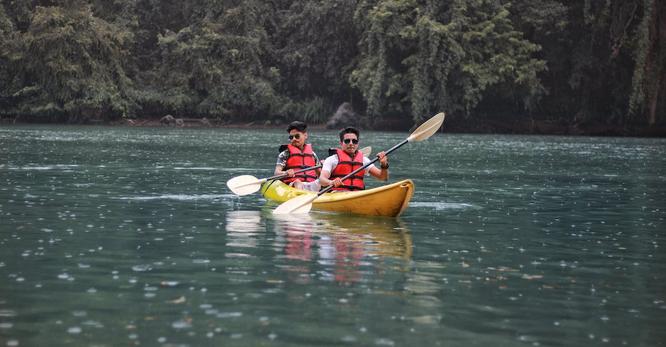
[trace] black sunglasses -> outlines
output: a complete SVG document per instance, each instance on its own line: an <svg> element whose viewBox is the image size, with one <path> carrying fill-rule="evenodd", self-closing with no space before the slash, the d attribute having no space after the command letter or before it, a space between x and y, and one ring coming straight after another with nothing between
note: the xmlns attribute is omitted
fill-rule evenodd
<svg viewBox="0 0 666 347"><path fill-rule="evenodd" d="M289 140L292 140L294 138L298 140L299 138L300 140L300 134L296 134L294 135L290 135L288 136Z"/></svg>
<svg viewBox="0 0 666 347"><path fill-rule="evenodd" d="M348 138L343 140L343 142L346 144L352 143L354 144L358 144L358 139L351 139Z"/></svg>

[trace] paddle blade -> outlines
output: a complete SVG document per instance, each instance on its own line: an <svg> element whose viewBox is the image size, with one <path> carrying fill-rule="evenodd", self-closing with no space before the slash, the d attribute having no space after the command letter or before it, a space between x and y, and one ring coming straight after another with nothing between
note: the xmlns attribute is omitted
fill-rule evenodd
<svg viewBox="0 0 666 347"><path fill-rule="evenodd" d="M364 156L369 157L371 155L372 151L372 147L370 146L366 146L359 150L363 153Z"/></svg>
<svg viewBox="0 0 666 347"><path fill-rule="evenodd" d="M227 185L230 190L235 194L241 196L251 194L259 190L261 185L264 181L259 180L255 177L250 175L242 175L233 178L227 181Z"/></svg>
<svg viewBox="0 0 666 347"><path fill-rule="evenodd" d="M281 204L274 210L273 209L273 214L277 215L290 214L305 214L309 212L312 206L312 202L319 196L316 194L304 194L289 200Z"/></svg>
<svg viewBox="0 0 666 347"><path fill-rule="evenodd" d="M445 113L439 113L431 118L416 129L407 139L408 142L418 141L422 141L427 139L437 132L442 125L445 117Z"/></svg>

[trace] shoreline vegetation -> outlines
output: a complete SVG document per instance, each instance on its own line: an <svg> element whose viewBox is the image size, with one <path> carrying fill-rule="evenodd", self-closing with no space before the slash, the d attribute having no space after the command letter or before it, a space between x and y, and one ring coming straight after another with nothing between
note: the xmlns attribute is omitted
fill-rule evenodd
<svg viewBox="0 0 666 347"><path fill-rule="evenodd" d="M430 1L416 0L249 0L245 1L137 0L35 0L0 2L0 123L100 124L156 127L167 114L174 119L168 125L184 127L217 126L279 126L295 120L339 129L343 124L378 130L410 130L437 112L447 113L446 132L630 136L666 136L666 1L650 0L603 1L525 0Z"/></svg>

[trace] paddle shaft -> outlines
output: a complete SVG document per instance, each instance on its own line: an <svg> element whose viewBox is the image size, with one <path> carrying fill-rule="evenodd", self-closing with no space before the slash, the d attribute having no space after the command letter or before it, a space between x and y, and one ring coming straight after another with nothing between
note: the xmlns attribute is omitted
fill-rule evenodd
<svg viewBox="0 0 666 347"><path fill-rule="evenodd" d="M322 167L321 163L320 165L305 168L300 170L294 171L294 175L295 174L307 171L314 170L318 169ZM288 174L284 173L283 174L272 176L264 179L262 179L266 181L276 179L280 179L288 176Z"/></svg>
<svg viewBox="0 0 666 347"><path fill-rule="evenodd" d="M379 160L379 157L375 157L372 161L355 170L341 178L341 182L348 178L363 170L373 164ZM384 153L387 155L402 146L409 142L407 139L406 139L392 147ZM332 184L317 193L317 197L329 191L333 188Z"/></svg>

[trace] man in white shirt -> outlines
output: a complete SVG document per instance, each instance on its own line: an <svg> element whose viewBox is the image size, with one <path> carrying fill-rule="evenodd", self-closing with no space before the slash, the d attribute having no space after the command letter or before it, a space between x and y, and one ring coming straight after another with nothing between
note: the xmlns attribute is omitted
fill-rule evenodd
<svg viewBox="0 0 666 347"><path fill-rule="evenodd" d="M336 153L325 159L321 171L319 178L319 184L324 187L332 184L334 186L333 191L352 191L366 189L363 180L365 175L370 175L382 181L386 181L389 175L388 168L388 158L383 151L377 154L380 164L379 168L373 165L371 165L348 178L343 180L342 178L357 169L371 162L371 160L363 155L358 149L360 132L356 128L350 127L341 130L339 134L340 142L340 148L336 149Z"/></svg>

